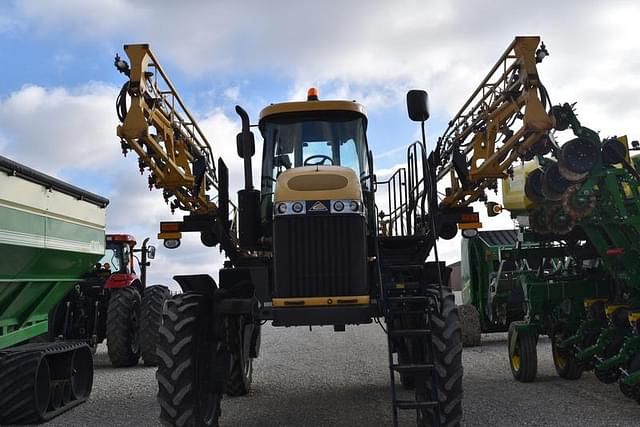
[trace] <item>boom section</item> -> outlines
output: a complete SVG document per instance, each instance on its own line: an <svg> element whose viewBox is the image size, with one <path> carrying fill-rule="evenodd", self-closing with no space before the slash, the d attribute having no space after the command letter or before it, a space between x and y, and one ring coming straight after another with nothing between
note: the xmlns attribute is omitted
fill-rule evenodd
<svg viewBox="0 0 640 427"><path fill-rule="evenodd" d="M450 177L451 186L447 190L442 203L443 207L465 206L482 198L486 189L495 188L497 179L507 177L511 166L517 159L531 157L550 147L549 133L554 123L551 115L546 110L550 103L547 93L538 76L537 65L548 53L543 43L538 49L541 38L537 37L516 37L481 83L451 121L443 135L439 138L436 148L436 169L437 181Z"/></svg>
<svg viewBox="0 0 640 427"><path fill-rule="evenodd" d="M165 72L147 44L130 44L123 47L130 61L131 66L116 56L115 66L130 79L124 85L119 95L116 107L121 124L117 128L117 134L120 138L124 155L129 150L135 151L139 158L139 163L141 174L147 167L150 173L148 186L163 189L164 200L170 205L172 212L178 209L195 214L215 215L218 207L207 193L211 188L218 190L218 180L211 146ZM127 94L131 104L127 106Z"/></svg>

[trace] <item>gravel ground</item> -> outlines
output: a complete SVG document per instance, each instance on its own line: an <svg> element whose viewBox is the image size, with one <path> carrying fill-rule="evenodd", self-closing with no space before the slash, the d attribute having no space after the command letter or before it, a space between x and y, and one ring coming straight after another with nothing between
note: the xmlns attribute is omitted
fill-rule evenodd
<svg viewBox="0 0 640 427"><path fill-rule="evenodd" d="M391 426L385 335L376 324L357 327L348 327L345 332L334 333L331 328L292 328L284 329L265 326L263 335L261 357L255 361L253 389L249 396L223 400L221 426ZM512 379L506 356L506 334L484 335L482 347L465 349L464 356L465 375L464 426L637 426L640 418L640 406L622 396L616 385L603 385L589 372L579 381L563 381L554 373L549 340L541 339L539 346L539 369L537 382L528 384L517 383ZM105 347L100 345L95 362L96 369L93 392L89 401L47 424L51 426L77 426L98 425L121 426L157 426L155 369L140 366L126 369L114 369L110 367ZM401 425L414 425L414 412L402 412Z"/></svg>

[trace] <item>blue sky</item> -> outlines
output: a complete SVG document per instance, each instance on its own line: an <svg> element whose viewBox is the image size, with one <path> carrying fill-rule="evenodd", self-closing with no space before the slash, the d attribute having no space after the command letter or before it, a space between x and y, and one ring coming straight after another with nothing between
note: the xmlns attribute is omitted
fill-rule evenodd
<svg viewBox="0 0 640 427"><path fill-rule="evenodd" d="M116 134L115 96L124 79L113 67L113 57L125 43L148 42L192 111L199 119L216 152L236 163L233 146L239 122L233 110L236 103L246 108L255 123L260 109L272 102L303 99L308 86L318 86L321 98L343 98L363 101L369 112L369 138L377 169L389 169L404 162L404 147L418 136L418 127L407 119L404 103L406 90L420 86L430 92L432 116L427 129L432 143L515 35L541 34L551 54L538 69L554 101L578 101L578 111L583 122L605 134L627 133L634 139L640 138L640 87L639 6L633 1L512 2L440 1L325 1L321 3L282 1L259 2L108 0L28 0L0 2L0 153L110 198L108 230L155 236L158 221L171 217L159 192L149 193L133 158L122 159ZM222 258L193 240L174 252L158 251L162 259L151 278L167 282L172 273L216 270ZM459 241L447 243L442 252L452 261L459 257ZM509 220L499 219L487 225L494 228L508 226Z"/></svg>

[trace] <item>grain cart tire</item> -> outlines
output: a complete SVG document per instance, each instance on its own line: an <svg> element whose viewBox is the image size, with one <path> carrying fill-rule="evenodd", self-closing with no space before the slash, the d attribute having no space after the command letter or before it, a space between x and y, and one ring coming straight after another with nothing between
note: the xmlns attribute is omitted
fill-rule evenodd
<svg viewBox="0 0 640 427"><path fill-rule="evenodd" d="M250 347L251 334L245 326L249 326L241 315L235 319L230 319L230 324L233 324L231 330L237 331L237 342L235 347L230 356L230 367L226 384L225 385L225 393L230 396L243 396L249 393L252 381L253 360L249 355Z"/></svg>
<svg viewBox="0 0 640 427"><path fill-rule="evenodd" d="M140 354L139 329L140 308L141 300L139 292L134 287L126 287L124 288L112 290L108 305L106 332L109 359L114 367L122 367L133 366L137 364Z"/></svg>
<svg viewBox="0 0 640 427"><path fill-rule="evenodd" d="M170 290L165 286L159 285L156 285L145 288L142 299L140 321L140 351L145 365L150 366L157 366L158 362L156 351L157 345L159 338L159 331L162 321L162 313L165 302L170 296Z"/></svg>
<svg viewBox="0 0 640 427"><path fill-rule="evenodd" d="M509 360L511 369L513 376L517 381L524 382L531 382L535 380L537 373L537 336L532 332L521 330L516 335L516 326L520 324L524 324L524 322L512 322L509 328L508 337Z"/></svg>
<svg viewBox="0 0 640 427"><path fill-rule="evenodd" d="M562 350L557 347L557 342L561 340L558 336L552 339L552 356L556 373L562 378L570 380L577 380L582 376L583 368L579 361L576 359L570 351Z"/></svg>
<svg viewBox="0 0 640 427"><path fill-rule="evenodd" d="M157 350L159 361L156 377L158 384L158 401L160 405L160 419L163 424L181 427L193 427L210 426L217 427L220 414L220 405L229 364L228 352L223 351L222 341L213 339L208 332L213 326L213 320L209 317L212 310L209 298L203 295L192 292L176 295L166 301Z"/></svg>
<svg viewBox="0 0 640 427"><path fill-rule="evenodd" d="M463 304L458 307L461 322L463 347L472 347L481 345L481 332L480 315L476 307L470 304Z"/></svg>
<svg viewBox="0 0 640 427"><path fill-rule="evenodd" d="M439 310L435 310L431 315L431 329L433 362L435 366L434 373L437 379L436 390L432 390L434 385L431 381L427 381L427 391L430 396L436 396L440 404L436 409L430 409L418 410L418 417L417 422L418 426L431 425L432 421L439 421L440 427L459 426L462 419L462 380L463 376L462 355L462 336L458 308L455 303L454 293L448 288L442 287L442 300L438 289L431 289L427 292L438 302Z"/></svg>

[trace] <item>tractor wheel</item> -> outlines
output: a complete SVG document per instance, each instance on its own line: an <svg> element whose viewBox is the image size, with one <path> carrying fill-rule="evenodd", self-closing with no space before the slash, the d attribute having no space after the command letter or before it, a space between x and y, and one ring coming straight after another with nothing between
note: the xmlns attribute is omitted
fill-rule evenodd
<svg viewBox="0 0 640 427"><path fill-rule="evenodd" d="M219 426L220 405L229 364L229 354L223 348L223 343L213 338L210 332L215 326L210 316L211 304L208 297L195 293L183 293L175 296L167 300L164 311L157 351L159 360L156 376L158 384L158 400L160 404L160 420L167 425L184 427Z"/></svg>
<svg viewBox="0 0 640 427"><path fill-rule="evenodd" d="M243 396L249 393L252 381L252 359L249 353L249 348L251 337L245 327L247 324L243 322L242 318L230 320L232 330L238 330L236 346L231 353L230 360L230 368L225 388L225 393L230 396Z"/></svg>
<svg viewBox="0 0 640 427"><path fill-rule="evenodd" d="M536 335L530 332L521 331L516 335L516 326L520 324L524 324L524 322L512 322L509 328L508 337L509 358L511 370L514 378L518 381L523 382L531 382L535 380L537 373L537 339ZM511 346L515 338L515 346Z"/></svg>
<svg viewBox="0 0 640 427"><path fill-rule="evenodd" d="M111 291L107 315L107 331L106 329L108 353L110 361L114 367L124 367L136 365L140 356L139 329L140 306L141 300L139 292L134 287L124 287L126 288L116 289Z"/></svg>
<svg viewBox="0 0 640 427"><path fill-rule="evenodd" d="M158 360L156 349L159 338L159 329L162 323L162 313L165 302L170 296L169 290L166 286L158 285L146 287L142 299L140 323L140 344L141 354L145 365L150 366L157 366Z"/></svg>
<svg viewBox="0 0 640 427"><path fill-rule="evenodd" d="M438 289L432 289L428 291L438 303L439 309L430 314L431 322L432 351L435 376L429 375L430 379L435 378L438 383L434 384L427 379L427 397L437 397L439 404L436 409L418 410L417 425L421 426L434 424L444 427L460 425L462 418L462 379L463 375L462 356L462 337L459 313L455 301L454 295L448 287L442 287L442 300Z"/></svg>
<svg viewBox="0 0 640 427"><path fill-rule="evenodd" d="M461 321L462 333L462 341L464 347L472 347L481 345L481 332L480 315L478 309L474 306L470 304L458 305L458 309Z"/></svg>
<svg viewBox="0 0 640 427"><path fill-rule="evenodd" d="M552 357L557 374L562 378L570 380L578 380L582 375L583 371L583 367L573 354L568 350L558 348L557 344L565 339L570 335L565 332L563 326L552 336Z"/></svg>

